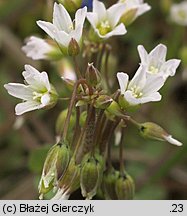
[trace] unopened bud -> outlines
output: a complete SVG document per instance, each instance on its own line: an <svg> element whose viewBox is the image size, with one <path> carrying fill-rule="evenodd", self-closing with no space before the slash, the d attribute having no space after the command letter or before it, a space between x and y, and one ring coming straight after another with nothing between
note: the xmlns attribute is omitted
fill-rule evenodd
<svg viewBox="0 0 187 216"><path fill-rule="evenodd" d="M104 167L104 160L102 156L98 154L93 155L95 156L85 155L85 157L82 163L81 173L80 180L81 190L83 197L86 197L86 199L91 199L96 195L98 188L99 187L100 187L102 179Z"/></svg>
<svg viewBox="0 0 187 216"><path fill-rule="evenodd" d="M95 86L100 83L101 79L100 73L99 72L93 65L93 63L89 64L88 62L88 65L85 76L86 78L86 79L90 85Z"/></svg>
<svg viewBox="0 0 187 216"><path fill-rule="evenodd" d="M118 171L113 168L112 168L108 170L104 173L103 177L102 188L102 189L105 199L116 200L118 199L117 196L115 188L116 182L119 177L119 171Z"/></svg>
<svg viewBox="0 0 187 216"><path fill-rule="evenodd" d="M59 136L61 135L63 131L66 118L67 117L68 109L66 109L62 111L59 115L56 122L56 135ZM75 122L75 117L76 116L72 115L71 116L68 129L69 130L71 131L73 129Z"/></svg>
<svg viewBox="0 0 187 216"><path fill-rule="evenodd" d="M174 145L181 146L182 144L182 143L175 139L163 129L163 128L156 124L152 122L145 122L147 123L143 123L139 125L140 131L140 133L143 137L153 139L155 140L166 141Z"/></svg>
<svg viewBox="0 0 187 216"><path fill-rule="evenodd" d="M75 56L79 54L80 50L80 48L78 42L73 38L72 38L68 46L68 54L71 56Z"/></svg>
<svg viewBox="0 0 187 216"><path fill-rule="evenodd" d="M107 109L105 108L109 107L113 100L112 98L106 95L103 95L99 96L96 100L94 104L94 107L101 109Z"/></svg>
<svg viewBox="0 0 187 216"><path fill-rule="evenodd" d="M45 194L47 193L55 186L56 186L58 178L59 178L62 176L66 169L68 165L70 156L70 150L67 141L63 141L62 143L55 144L49 151L46 158L44 165L40 182L38 187L40 195L42 195L40 197L42 198L44 193Z"/></svg>
<svg viewBox="0 0 187 216"><path fill-rule="evenodd" d="M78 9L81 7L82 1L83 0L58 0L59 3L63 4L67 11L71 13L75 13L77 10Z"/></svg>
<svg viewBox="0 0 187 216"><path fill-rule="evenodd" d="M58 183L58 187L62 189L66 194L70 194L76 190L80 187L80 165L76 163L74 158L72 158L65 173L64 174L60 179Z"/></svg>
<svg viewBox="0 0 187 216"><path fill-rule="evenodd" d="M120 21L121 22L126 26L130 25L134 20L135 20L138 8L133 8L129 10L122 15Z"/></svg>
<svg viewBox="0 0 187 216"><path fill-rule="evenodd" d="M134 182L130 175L128 175L125 171L122 175L121 173L120 175L116 182L115 188L117 196L118 199L121 200L129 200L133 199L134 196L135 186Z"/></svg>

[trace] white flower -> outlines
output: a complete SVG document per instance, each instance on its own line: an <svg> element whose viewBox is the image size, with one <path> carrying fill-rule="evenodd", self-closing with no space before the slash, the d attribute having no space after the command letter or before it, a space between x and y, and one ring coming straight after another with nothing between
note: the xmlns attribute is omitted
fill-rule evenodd
<svg viewBox="0 0 187 216"><path fill-rule="evenodd" d="M124 3L125 7L125 9L123 15L121 19L122 22L123 20L125 24L127 21L129 25L132 22L138 17L151 9L151 6L148 4L143 2L145 1L141 0L121 0L118 2L123 3ZM129 20L126 20L127 19Z"/></svg>
<svg viewBox="0 0 187 216"><path fill-rule="evenodd" d="M69 14L62 4L58 4L56 3L54 4L53 17L53 23L42 21L37 21L38 26L44 30L50 37L58 43L61 48L63 52L67 53L67 48L71 40L71 39L75 39L78 44L80 45L81 40L82 36L83 26L85 19L87 11L86 7L83 8L78 10L75 15L75 19L73 22Z"/></svg>
<svg viewBox="0 0 187 216"><path fill-rule="evenodd" d="M24 102L17 104L15 108L16 115L22 115L23 113L38 109L55 105L57 101L57 94L54 88L49 82L48 76L46 72L41 72L41 73L30 65L25 65L25 70L22 74L25 79L26 84L13 83L5 84L4 86L10 95L14 96L14 97L22 99Z"/></svg>
<svg viewBox="0 0 187 216"><path fill-rule="evenodd" d="M144 47L141 45L138 46L138 51L140 56L141 62L141 66L142 64L145 68L146 66L147 74L152 75L157 75L162 76L165 80L170 76L174 76L176 72L176 70L180 63L180 60L176 59L171 59L167 61L166 60L167 47L165 45L161 44L159 44L148 54Z"/></svg>
<svg viewBox="0 0 187 216"><path fill-rule="evenodd" d="M183 1L183 2L176 4L174 4L171 6L170 13L171 20L176 23L183 26L187 26L187 1Z"/></svg>
<svg viewBox="0 0 187 216"><path fill-rule="evenodd" d="M32 58L33 60L37 60L46 59L48 58L49 53L53 52L54 48L53 46L48 43L44 40L40 38L33 36L31 36L28 40L25 46L22 47L22 50L25 52L26 56Z"/></svg>
<svg viewBox="0 0 187 216"><path fill-rule="evenodd" d="M93 12L88 12L87 14L87 18L92 26L94 30L99 37L99 38L106 39L107 39L112 36L117 35L123 35L127 32L125 27L122 23L118 25L118 23L122 14L125 9L125 5L120 3L115 4L106 10L105 4L97 0L93 0Z"/></svg>
<svg viewBox="0 0 187 216"><path fill-rule="evenodd" d="M121 93L124 97L125 101L127 101L132 106L145 103L152 101L159 101L161 100L161 96L158 90L162 87L164 83L164 79L161 77L155 77L151 76L147 77L145 68L142 66L140 66L133 78L129 83L129 78L127 74L122 72L117 73L117 76L120 87Z"/></svg>

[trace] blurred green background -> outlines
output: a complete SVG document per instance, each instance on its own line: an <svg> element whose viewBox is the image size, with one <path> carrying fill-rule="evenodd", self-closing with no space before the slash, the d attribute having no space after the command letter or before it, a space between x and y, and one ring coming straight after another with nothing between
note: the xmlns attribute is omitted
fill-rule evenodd
<svg viewBox="0 0 187 216"><path fill-rule="evenodd" d="M0 0L0 114L0 199L38 199L37 186L46 153L50 146L55 143L55 122L59 112L65 107L60 102L54 109L47 111L38 111L26 114L22 117L16 117L14 113L14 107L18 100L8 95L3 86L6 82L22 82L21 72L22 72L25 64L30 64L41 70L47 70L51 81L60 90L63 85L55 70L56 64L45 61L34 61L26 57L21 50L25 38L32 35L47 37L36 24L38 19L50 20L54 1L50 0ZM136 194L135 199L187 199L187 111L187 81L184 77L185 65L185 57L175 77L169 79L161 92L163 96L162 102L146 104L141 109L134 117L139 121L152 121L161 125L166 129L184 144L182 147L176 147L166 143L146 140L140 137L135 128L129 126L126 132L125 153L126 165L126 169L134 177L136 184ZM114 78L117 71L124 71L128 73L132 76L137 68L140 61L137 52L137 45L142 44L148 51L153 49L158 43L164 43L168 48L168 53L167 58L181 58L181 49L187 45L187 28L172 24L169 19L168 4L171 0L146 0L152 6L152 10L138 18L132 25L127 28L128 32L125 36L112 39L111 42L113 46L113 61L117 63L116 71L112 71ZM114 146L113 153L113 160L117 165L118 159L118 149ZM116 1L105 1L106 5ZM118 88L117 83L114 89Z"/></svg>

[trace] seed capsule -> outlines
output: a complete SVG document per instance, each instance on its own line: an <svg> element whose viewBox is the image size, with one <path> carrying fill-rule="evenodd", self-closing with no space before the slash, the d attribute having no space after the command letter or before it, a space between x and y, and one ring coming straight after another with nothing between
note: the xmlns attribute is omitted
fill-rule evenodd
<svg viewBox="0 0 187 216"><path fill-rule="evenodd" d="M130 175L128 175L125 171L122 175L121 173L120 175L116 182L115 188L117 196L118 199L121 200L129 200L133 199L134 196L135 186L134 182Z"/></svg>
<svg viewBox="0 0 187 216"><path fill-rule="evenodd" d="M70 152L69 147L67 141L63 141L62 143L55 144L49 151L45 160L41 178L40 182L38 187L40 196L42 198L44 193L45 194L47 193L57 184L57 180L62 176L66 169L68 165L70 156Z"/></svg>
<svg viewBox="0 0 187 216"><path fill-rule="evenodd" d="M102 189L105 199L112 200L116 200L118 199L117 196L115 188L116 182L119 177L119 171L118 171L113 168L112 168L108 170L104 173L103 178L102 185Z"/></svg>
<svg viewBox="0 0 187 216"><path fill-rule="evenodd" d="M81 190L83 197L86 197L86 199L91 199L96 195L98 188L99 187L100 187L102 179L104 167L104 161L103 157L98 154L93 155L95 156L87 155L85 156L82 163L80 180Z"/></svg>

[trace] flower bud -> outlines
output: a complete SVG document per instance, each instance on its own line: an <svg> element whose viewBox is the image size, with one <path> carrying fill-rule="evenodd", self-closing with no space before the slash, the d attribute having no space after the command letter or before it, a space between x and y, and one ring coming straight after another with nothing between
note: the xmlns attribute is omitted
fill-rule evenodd
<svg viewBox="0 0 187 216"><path fill-rule="evenodd" d="M152 122L145 122L147 123L143 123L139 125L140 131L140 133L143 137L153 139L155 140L166 141L174 145L181 146L182 144L182 143L175 139L163 129L163 128L156 124Z"/></svg>
<svg viewBox="0 0 187 216"><path fill-rule="evenodd" d="M78 9L81 7L82 1L83 0L58 0L59 2L59 3L63 4L67 11L71 13L75 13L77 10Z"/></svg>
<svg viewBox="0 0 187 216"><path fill-rule="evenodd" d="M96 195L99 186L100 186L102 179L104 167L104 160L102 156L98 154L96 154L93 156L89 155L85 155L85 156L82 162L82 165L80 179L81 190L83 197L86 197L86 199L92 199L92 197Z"/></svg>
<svg viewBox="0 0 187 216"><path fill-rule="evenodd" d="M62 134L64 128L64 124L67 116L68 110L69 109L66 109L62 111L59 115L56 122L56 135L59 136ZM69 124L69 128L67 128L71 131L73 128L75 124L75 118L74 114L73 116L74 112L71 116Z"/></svg>
<svg viewBox="0 0 187 216"><path fill-rule="evenodd" d="M38 188L39 189L40 197L41 199L43 196L43 194L45 194L51 190L56 184L59 177L60 178L62 176L66 169L68 165L70 156L70 150L67 141L63 141L62 143L55 144L49 151L45 160L41 178Z"/></svg>
<svg viewBox="0 0 187 216"><path fill-rule="evenodd" d="M128 200L133 199L134 195L135 187L134 182L130 175L129 175L125 172L121 175L120 175L116 182L115 188L117 196L118 199L121 200Z"/></svg>
<svg viewBox="0 0 187 216"><path fill-rule="evenodd" d="M101 109L107 109L105 108L109 107L113 100L112 98L106 95L103 95L99 96L96 100L94 104L94 107Z"/></svg>
<svg viewBox="0 0 187 216"><path fill-rule="evenodd" d="M80 187L80 165L76 164L75 160L76 159L72 158L65 173L64 174L60 179L58 183L58 187L61 188L62 191L67 194L70 194L76 190Z"/></svg>
<svg viewBox="0 0 187 216"><path fill-rule="evenodd" d="M80 48L78 42L73 38L72 38L68 46L68 54L71 56L75 56L79 54L80 50Z"/></svg>
<svg viewBox="0 0 187 216"><path fill-rule="evenodd" d="M139 8L133 8L129 10L122 15L120 21L121 22L126 26L130 25L134 20L135 20L138 9Z"/></svg>
<svg viewBox="0 0 187 216"><path fill-rule="evenodd" d="M88 64L85 76L86 78L86 79L91 86L97 86L97 84L99 84L101 80L101 77L99 72L93 65L93 63L90 64L89 62Z"/></svg>
<svg viewBox="0 0 187 216"><path fill-rule="evenodd" d="M115 188L116 182L119 177L119 171L118 171L113 168L110 169L105 172L104 172L102 185L102 189L105 199L112 200L116 200L118 199L117 196Z"/></svg>

